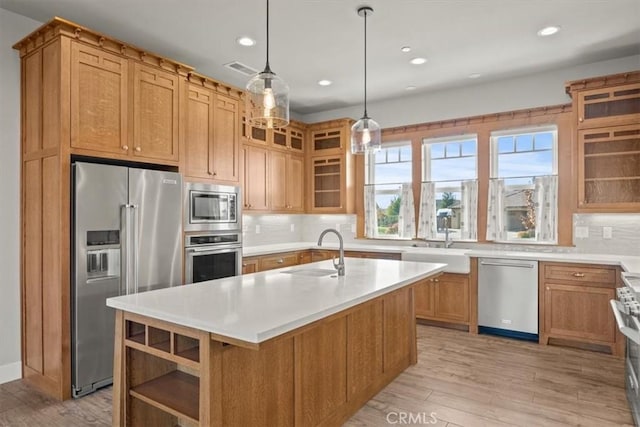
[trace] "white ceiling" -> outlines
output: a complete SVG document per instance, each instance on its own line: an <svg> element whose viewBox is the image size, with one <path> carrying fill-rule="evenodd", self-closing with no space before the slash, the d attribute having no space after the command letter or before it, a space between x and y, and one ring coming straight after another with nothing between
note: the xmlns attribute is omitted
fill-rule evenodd
<svg viewBox="0 0 640 427"><path fill-rule="evenodd" d="M363 3L372 6L376 12L368 20L368 94L371 101L522 75L563 67L622 57L640 53L640 0L271 0L271 66L290 86L292 110L304 114L361 104L363 93L363 20L355 11ZM241 87L249 78L222 66L236 60L261 71L265 61L265 0L0 0L0 7L43 22L56 15L195 67L199 72ZM561 26L561 31L554 36L543 38L536 36L538 29L551 24ZM257 39L257 45L249 48L237 45L235 39L243 34ZM429 62L420 66L409 65L409 60L415 56L427 57ZM333 80L333 86L321 87L316 84L319 79ZM413 52L402 53L400 47L410 45ZM471 73L480 73L481 77L475 81L468 78ZM405 91L409 84L417 87L416 91Z"/></svg>

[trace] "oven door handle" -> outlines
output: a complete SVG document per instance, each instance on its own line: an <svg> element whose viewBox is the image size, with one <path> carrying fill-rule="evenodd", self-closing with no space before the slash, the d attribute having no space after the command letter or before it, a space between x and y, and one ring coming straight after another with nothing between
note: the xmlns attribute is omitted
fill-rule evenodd
<svg viewBox="0 0 640 427"><path fill-rule="evenodd" d="M619 301L612 299L610 303L619 331L624 335L635 343L640 345L640 323L635 316L628 316L634 323L636 329L630 327L626 325L622 316L622 312L624 311L624 305Z"/></svg>
<svg viewBox="0 0 640 427"><path fill-rule="evenodd" d="M188 248L187 247L186 252L191 253L200 253L198 254L207 253L225 253L232 252L241 251L242 247L216 247L214 248Z"/></svg>

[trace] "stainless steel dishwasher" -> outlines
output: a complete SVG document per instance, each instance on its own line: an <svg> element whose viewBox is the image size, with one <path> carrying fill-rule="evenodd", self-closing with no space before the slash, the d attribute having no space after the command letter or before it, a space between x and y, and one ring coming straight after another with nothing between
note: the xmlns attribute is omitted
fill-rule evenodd
<svg viewBox="0 0 640 427"><path fill-rule="evenodd" d="M538 337L538 261L489 258L480 258L478 269L478 318L479 332L537 341Z"/></svg>

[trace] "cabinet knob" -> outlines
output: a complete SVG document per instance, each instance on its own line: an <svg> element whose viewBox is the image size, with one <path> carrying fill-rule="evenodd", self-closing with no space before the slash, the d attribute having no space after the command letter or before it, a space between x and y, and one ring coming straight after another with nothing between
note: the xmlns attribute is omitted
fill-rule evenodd
<svg viewBox="0 0 640 427"><path fill-rule="evenodd" d="M217 176L217 172L214 171L213 174L213 176Z"/></svg>
<svg viewBox="0 0 640 427"><path fill-rule="evenodd" d="M434 279L434 282L439 282L439 279Z"/></svg>
<svg viewBox="0 0 640 427"><path fill-rule="evenodd" d="M277 261L278 264L283 264L284 262L284 260L282 259L280 259L278 260Z"/></svg>
<svg viewBox="0 0 640 427"><path fill-rule="evenodd" d="M585 276L585 274L583 273L576 272L572 274L573 276L577 278L581 278Z"/></svg>
<svg viewBox="0 0 640 427"><path fill-rule="evenodd" d="M582 123L583 121L584 123L584 118L583 117L579 117L578 121Z"/></svg>
<svg viewBox="0 0 640 427"><path fill-rule="evenodd" d="M136 148L135 146L135 151L140 152L141 151L141 147L137 146Z"/></svg>
<svg viewBox="0 0 640 427"><path fill-rule="evenodd" d="M550 286L549 288L547 285L546 290L550 290Z"/></svg>
<svg viewBox="0 0 640 427"><path fill-rule="evenodd" d="M124 145L123 147L122 145L122 149L126 151L127 150L129 149L128 145Z"/></svg>
<svg viewBox="0 0 640 427"><path fill-rule="evenodd" d="M243 262L242 267L246 267L247 265L248 264L244 263Z"/></svg>
<svg viewBox="0 0 640 427"><path fill-rule="evenodd" d="M209 171L206 173L209 175L213 175L213 173Z"/></svg>

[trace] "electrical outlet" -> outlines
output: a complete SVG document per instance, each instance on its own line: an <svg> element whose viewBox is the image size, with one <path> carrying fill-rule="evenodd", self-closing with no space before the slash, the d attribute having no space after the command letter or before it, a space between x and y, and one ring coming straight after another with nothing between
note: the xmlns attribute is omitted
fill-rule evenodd
<svg viewBox="0 0 640 427"><path fill-rule="evenodd" d="M603 226L603 239L612 239L612 234L613 228L609 226L605 226L604 228Z"/></svg>
<svg viewBox="0 0 640 427"><path fill-rule="evenodd" d="M295 231L295 224L291 223L293 224L290 224L290 231L293 232Z"/></svg>
<svg viewBox="0 0 640 427"><path fill-rule="evenodd" d="M576 226L575 229L575 237L578 238L584 239L589 237L589 227L585 226Z"/></svg>
<svg viewBox="0 0 640 427"><path fill-rule="evenodd" d="M261 226L258 224L256 224L255 228L255 232L256 234L260 234L261 232Z"/></svg>
<svg viewBox="0 0 640 427"><path fill-rule="evenodd" d="M336 223L335 229L338 231L340 231L340 227L341 225L340 223Z"/></svg>
<svg viewBox="0 0 640 427"><path fill-rule="evenodd" d="M352 224L351 227L351 231L352 233L356 233L356 224Z"/></svg>

